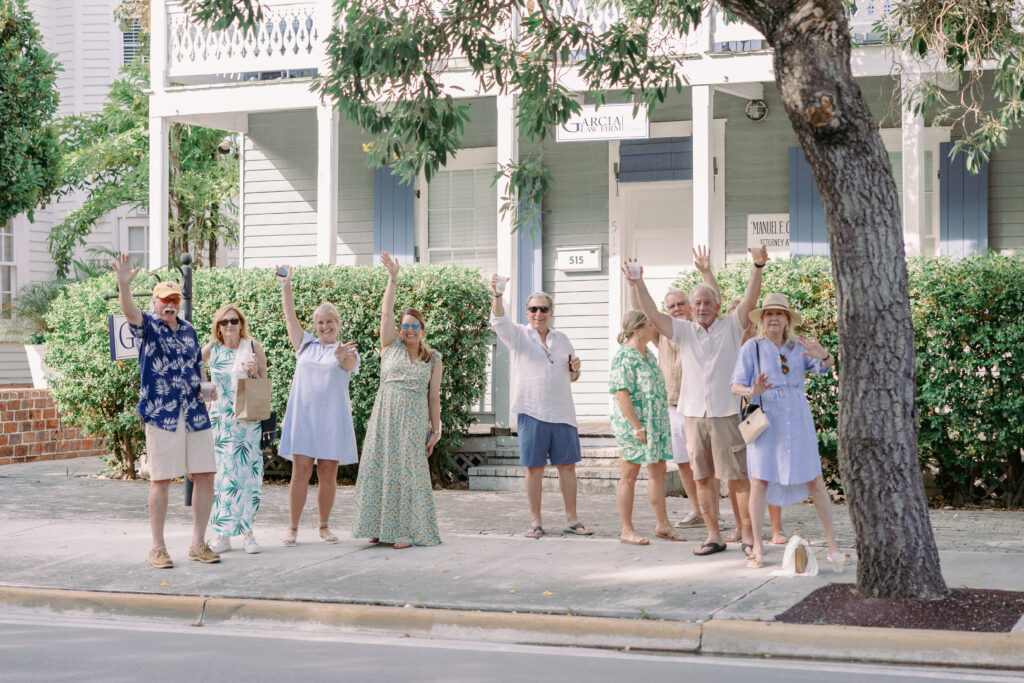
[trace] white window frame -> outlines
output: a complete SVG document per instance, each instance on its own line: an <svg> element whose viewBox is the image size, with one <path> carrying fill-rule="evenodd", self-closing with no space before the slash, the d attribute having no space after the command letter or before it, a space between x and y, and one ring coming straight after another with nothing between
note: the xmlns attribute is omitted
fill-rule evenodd
<svg viewBox="0 0 1024 683"><path fill-rule="evenodd" d="M447 171L474 170L486 170L495 173L497 165L497 147L464 148L440 170ZM415 231L416 239L416 246L419 262L429 264L428 232L429 186L423 173L418 180L418 187L420 191L420 200L417 206Z"/></svg>
<svg viewBox="0 0 1024 683"><path fill-rule="evenodd" d="M0 320L13 320L13 299L19 290L17 260L16 255L17 249L14 238L15 233L13 219L9 219L0 226L0 269L9 269L10 291L2 290L2 275L0 275ZM11 247L8 254L3 248L4 238L9 235L11 239ZM3 294L9 294L11 307L4 309L3 300Z"/></svg>
<svg viewBox="0 0 1024 683"><path fill-rule="evenodd" d="M929 238L935 246L933 253L927 255L936 255L940 249L941 227L941 219L940 210L941 206L940 150L940 143L951 141L951 127L945 126L925 127L925 152L932 152L932 195L931 200L932 220L929 229ZM898 152L902 153L902 128L884 128L879 130L887 153Z"/></svg>
<svg viewBox="0 0 1024 683"><path fill-rule="evenodd" d="M141 254L142 260L141 265L144 267L148 266L149 250L149 233L150 223L148 215L130 215L119 218L118 223L117 250L124 253L133 254ZM145 250L141 252L137 251L133 252L129 249L130 244L129 237L130 228L142 227L144 230L144 240Z"/></svg>

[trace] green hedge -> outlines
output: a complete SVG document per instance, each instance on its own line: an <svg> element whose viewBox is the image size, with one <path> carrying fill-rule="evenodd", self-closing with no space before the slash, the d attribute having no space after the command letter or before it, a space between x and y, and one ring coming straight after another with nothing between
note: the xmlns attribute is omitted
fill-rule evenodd
<svg viewBox="0 0 1024 683"><path fill-rule="evenodd" d="M1024 467L1021 462L1024 433L1024 259L992 254L955 261L940 257L912 259L909 265L910 293L916 343L917 395L921 418L919 448L922 468L933 473L943 501L958 505L981 502L1018 506L1024 504ZM828 349L837 349L834 285L828 259L811 257L773 261L765 268L763 292L783 292L807 320L801 331L821 341ZM826 481L835 492L842 492L836 459L837 449L838 386L833 373L823 376L808 376L808 395L815 422ZM742 296L750 271L749 262L739 262L717 272L725 302ZM678 282L686 290L698 283L699 274L689 273Z"/></svg>
<svg viewBox="0 0 1024 683"><path fill-rule="evenodd" d="M115 299L104 304L99 295L114 291L114 276L107 274L73 286L53 304L47 320L54 331L47 339L47 363L61 375L53 381L51 393L65 420L109 441L111 466L125 474L144 443L140 421L134 410L139 396L137 361L110 362L107 335L107 314L120 312ZM443 436L439 446L440 458L431 458L435 477L451 480L450 453L473 422L466 407L476 404L485 389L487 353L490 335L488 317L490 294L479 272L462 266L403 266L398 283L396 310L414 306L425 314L428 342L445 356L441 393ZM380 360L378 349L380 308L387 277L382 267L319 266L293 269L293 287L297 312L306 329L312 331L312 311L325 300L338 306L342 322L341 338L357 341L361 354L361 368L350 387L357 440L361 445L379 382ZM235 302L248 317L251 335L265 347L274 384L273 406L283 418L295 362L281 308L281 288L270 270L200 269L195 272L193 318L201 343L208 342L212 316L222 303ZM136 291L143 288L144 272L136 279ZM139 299L140 306L148 306L148 299Z"/></svg>

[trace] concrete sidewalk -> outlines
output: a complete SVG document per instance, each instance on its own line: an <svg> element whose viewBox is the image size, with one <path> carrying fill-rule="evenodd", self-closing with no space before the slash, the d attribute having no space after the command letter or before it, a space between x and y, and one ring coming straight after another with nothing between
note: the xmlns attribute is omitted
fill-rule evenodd
<svg viewBox="0 0 1024 683"><path fill-rule="evenodd" d="M614 498L606 494L581 498L580 517L598 532L591 538L563 536L558 494L545 495L545 537L536 541L521 536L528 520L524 494L458 491L435 492L443 543L435 547L397 551L348 537L353 489L340 488L333 525L342 542L330 547L316 539L313 495L295 548L284 548L278 541L286 525L287 488L267 485L255 532L264 552L249 556L237 548L223 555L222 564L209 566L187 561L189 511L180 506L182 485L172 485L166 541L176 568L156 571L145 562L150 543L145 503L147 483L99 480L98 458L0 467L0 578L0 603L45 604L54 607L106 604L130 611L132 605L171 604L140 602L141 596L160 595L227 600L229 617L281 618L284 600L293 619L314 621L326 614L321 603L347 606L330 618L350 625L392 619L398 632L417 619L447 623L454 615L443 610L485 611L503 636L516 640L511 618L544 643L535 614L605 618L550 621L549 633L578 634L559 636L564 644L643 647L692 651L809 656L1024 667L1024 634L962 634L771 624L773 618L823 584L854 581L855 566L838 575L826 568L815 578L772 576L781 563L782 548L768 546L765 570L747 570L737 543L724 553L698 559L691 551L703 538L702 529L683 530L691 542L677 543L655 540L647 548L620 544ZM934 511L933 518L945 576L950 586L1024 591L1024 574L1017 569L1024 553L1024 513L993 511ZM811 506L802 505L785 509L786 528L820 540L821 532ZM841 544L854 554L849 518L843 505L834 508ZM637 529L650 535L654 527L647 499L638 497L635 507ZM688 509L685 500L669 499L669 511L677 519ZM89 600L56 591L19 591L14 588L88 591ZM619 640L594 639L585 634L609 629ZM488 630L478 614L472 621L483 632ZM948 656L931 653L940 644ZM630 637L638 627L647 636Z"/></svg>

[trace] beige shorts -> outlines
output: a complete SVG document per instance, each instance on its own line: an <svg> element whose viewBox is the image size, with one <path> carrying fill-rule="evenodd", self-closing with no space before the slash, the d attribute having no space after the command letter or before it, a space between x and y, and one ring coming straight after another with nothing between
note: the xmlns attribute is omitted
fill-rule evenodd
<svg viewBox="0 0 1024 683"><path fill-rule="evenodd" d="M714 476L722 480L744 480L748 479L746 463L746 445L738 429L739 419L737 415L727 417L709 418L685 417L685 433L694 479L699 480Z"/></svg>
<svg viewBox="0 0 1024 683"><path fill-rule="evenodd" d="M172 432L147 423L145 427L146 444L151 481L161 481L183 476L187 473L191 474L217 472L212 429L193 431L186 431L184 415L180 413L176 430Z"/></svg>

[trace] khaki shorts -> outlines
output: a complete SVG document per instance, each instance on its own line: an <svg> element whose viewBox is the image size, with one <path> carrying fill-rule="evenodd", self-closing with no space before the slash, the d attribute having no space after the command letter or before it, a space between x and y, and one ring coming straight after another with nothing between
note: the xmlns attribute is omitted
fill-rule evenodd
<svg viewBox="0 0 1024 683"><path fill-rule="evenodd" d="M685 417L685 433L694 479L699 480L714 476L722 480L744 480L748 479L746 463L746 445L738 429L739 419L737 414L729 417L707 418Z"/></svg>
<svg viewBox="0 0 1024 683"><path fill-rule="evenodd" d="M176 431L168 431L147 423L145 427L146 444L151 481L161 481L183 476L187 473L191 474L217 472L212 429L207 429L200 431L187 431L185 427L185 419L183 415L179 415Z"/></svg>

